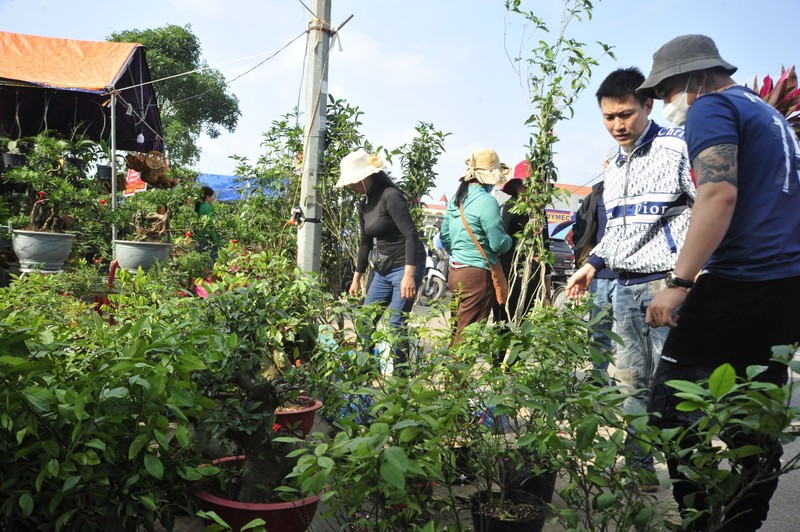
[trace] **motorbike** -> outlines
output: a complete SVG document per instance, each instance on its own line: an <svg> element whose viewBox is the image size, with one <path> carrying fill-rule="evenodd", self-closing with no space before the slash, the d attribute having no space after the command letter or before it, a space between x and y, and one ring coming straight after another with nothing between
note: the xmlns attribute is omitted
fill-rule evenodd
<svg viewBox="0 0 800 532"><path fill-rule="evenodd" d="M426 249L426 269L419 292L421 303L429 305L440 299L445 295L447 288L447 277L449 266L449 257L445 251L431 247Z"/></svg>

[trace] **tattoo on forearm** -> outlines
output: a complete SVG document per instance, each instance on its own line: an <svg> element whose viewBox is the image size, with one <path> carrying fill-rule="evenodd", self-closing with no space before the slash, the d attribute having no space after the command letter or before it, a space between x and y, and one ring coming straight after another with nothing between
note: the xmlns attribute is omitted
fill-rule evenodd
<svg viewBox="0 0 800 532"><path fill-rule="evenodd" d="M723 182L727 182L736 187L738 186L738 172L737 161L738 147L734 144L722 144L708 148L700 153L695 159L693 164L698 187L704 183Z"/></svg>

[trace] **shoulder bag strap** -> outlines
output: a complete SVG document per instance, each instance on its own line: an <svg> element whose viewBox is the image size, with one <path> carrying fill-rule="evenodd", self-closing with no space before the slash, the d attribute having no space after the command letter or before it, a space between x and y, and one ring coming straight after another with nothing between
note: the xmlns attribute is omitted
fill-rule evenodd
<svg viewBox="0 0 800 532"><path fill-rule="evenodd" d="M490 268L492 267L492 263L489 260L486 254L481 245L470 228L464 213L463 205L459 205L460 214L461 214L462 221L467 231L470 235L472 239L483 256Z"/></svg>

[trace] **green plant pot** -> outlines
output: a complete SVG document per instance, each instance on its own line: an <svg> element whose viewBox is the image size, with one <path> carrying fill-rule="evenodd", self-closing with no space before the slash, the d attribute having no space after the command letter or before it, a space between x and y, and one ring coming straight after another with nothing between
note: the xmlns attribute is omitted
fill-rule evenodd
<svg viewBox="0 0 800 532"><path fill-rule="evenodd" d="M142 242L113 240L114 251L114 255L120 266L130 272L135 274L140 266L145 272L158 262L167 263L169 260L172 248L172 243Z"/></svg>
<svg viewBox="0 0 800 532"><path fill-rule="evenodd" d="M49 274L61 272L64 264L70 253L75 235L62 233L43 232L19 230L14 230L12 242L14 251L19 261L21 273L36 271Z"/></svg>

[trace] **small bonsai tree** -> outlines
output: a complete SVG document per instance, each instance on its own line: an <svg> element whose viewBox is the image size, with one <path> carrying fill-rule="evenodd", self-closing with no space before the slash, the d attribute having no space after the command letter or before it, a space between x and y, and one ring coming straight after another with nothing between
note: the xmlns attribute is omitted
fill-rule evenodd
<svg viewBox="0 0 800 532"><path fill-rule="evenodd" d="M77 230L81 221L99 217L99 206L97 199L97 191L91 183L84 180L81 169L77 166L66 163L65 155L70 153L71 145L69 141L44 131L29 141L31 148L27 155L26 165L9 169L4 176L7 181L24 185L26 190L17 194L21 206L20 215L11 220L14 226L30 230L58 232L69 230Z"/></svg>
<svg viewBox="0 0 800 532"><path fill-rule="evenodd" d="M316 278L305 275L296 268L285 254L271 251L253 253L238 247L223 249L215 268L216 281L204 286L209 294L203 305L205 312L202 319L207 326L217 330L219 334L209 340L207 370L197 375L198 384L205 393L217 403L215 414L200 427L210 440L233 443L231 451L245 456L241 485L235 498L240 501L259 501L273 497L273 491L292 469L294 461L287 458L288 448L284 441L279 441L273 427L275 410L300 391L297 382L289 377L302 376L302 362L308 360L317 338L318 326L328 296L319 289Z"/></svg>

